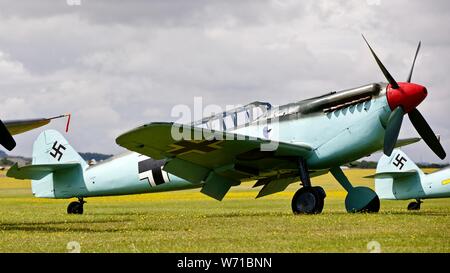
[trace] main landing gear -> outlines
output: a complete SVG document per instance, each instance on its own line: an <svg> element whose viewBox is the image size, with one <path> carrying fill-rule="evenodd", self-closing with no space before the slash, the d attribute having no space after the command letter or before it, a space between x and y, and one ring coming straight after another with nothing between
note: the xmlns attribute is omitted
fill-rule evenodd
<svg viewBox="0 0 450 273"><path fill-rule="evenodd" d="M82 199L84 198L78 198L79 201L78 202L76 201L70 203L67 208L67 213L70 214L83 214L83 209L84 203L86 203L87 202Z"/></svg>
<svg viewBox="0 0 450 273"><path fill-rule="evenodd" d="M292 200L291 206L294 214L317 214L322 212L324 205L324 200L326 196L325 191L320 187L311 187L310 177L307 169L306 162L302 157L298 161L299 172L303 187L296 192Z"/></svg>
<svg viewBox="0 0 450 273"><path fill-rule="evenodd" d="M367 187L353 187L343 172L340 167L335 167L330 169L331 173L335 178L343 187L348 193L345 200L345 205L347 212L367 212L369 213L378 212L380 208L380 201L376 193L371 189Z"/></svg>
<svg viewBox="0 0 450 273"><path fill-rule="evenodd" d="M420 210L421 206L421 203L424 203L419 199L417 199L414 203L414 201L408 204L408 205L407 209L410 210L418 210L416 211Z"/></svg>

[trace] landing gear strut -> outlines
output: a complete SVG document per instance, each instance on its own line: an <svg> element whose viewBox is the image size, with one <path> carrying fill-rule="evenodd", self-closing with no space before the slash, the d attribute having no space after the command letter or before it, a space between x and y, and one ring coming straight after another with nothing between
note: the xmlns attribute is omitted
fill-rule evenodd
<svg viewBox="0 0 450 273"><path fill-rule="evenodd" d="M84 203L86 203L87 202L82 199L84 198L78 198L79 201L72 202L68 205L67 209L67 213L70 214L83 214L83 209Z"/></svg>
<svg viewBox="0 0 450 273"><path fill-rule="evenodd" d="M312 187L311 185L309 173L307 167L306 162L302 157L298 161L299 172L303 187L296 192L292 200L291 206L294 214L317 214L322 212L324 205L324 200L326 196L325 191L320 187Z"/></svg>
<svg viewBox="0 0 450 273"><path fill-rule="evenodd" d="M340 167L335 167L330 170L332 174L335 178L344 188L348 193L345 200L345 205L347 212L366 212L371 213L378 212L380 208L380 201L376 193L371 189L367 187L353 187L343 172Z"/></svg>
<svg viewBox="0 0 450 273"><path fill-rule="evenodd" d="M416 202L413 202L409 203L407 209L410 210L420 210L421 206L421 203L424 203L419 199L417 199Z"/></svg>

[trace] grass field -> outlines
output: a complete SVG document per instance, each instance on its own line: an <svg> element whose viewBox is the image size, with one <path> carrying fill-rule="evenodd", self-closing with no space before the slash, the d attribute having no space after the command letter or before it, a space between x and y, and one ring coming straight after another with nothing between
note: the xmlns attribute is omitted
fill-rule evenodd
<svg viewBox="0 0 450 273"><path fill-rule="evenodd" d="M293 216L290 207L291 198L299 185L292 185L284 192L256 200L257 190L251 189L252 183L246 183L232 190L222 202L215 201L194 190L177 192L114 197L90 198L85 206L85 215L67 215L65 211L70 200L37 199L31 196L30 181L18 181L7 178L0 171L0 252L68 252L67 244L73 240L80 244L81 252L368 252L367 243L377 240L383 252L450 252L450 199L426 200L420 212L412 212L405 210L409 201L382 201L380 213L376 214L347 214L344 207L345 193L329 174L313 179L313 184L322 186L327 192L324 211L319 215ZM373 170L352 170L345 171L354 185L373 185L373 181L362 177L373 173Z"/></svg>

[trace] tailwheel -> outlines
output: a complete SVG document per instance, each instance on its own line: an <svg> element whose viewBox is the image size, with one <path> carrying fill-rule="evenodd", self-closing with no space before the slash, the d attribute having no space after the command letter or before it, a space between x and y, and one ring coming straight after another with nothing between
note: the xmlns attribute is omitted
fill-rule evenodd
<svg viewBox="0 0 450 273"><path fill-rule="evenodd" d="M420 210L421 205L422 201L418 200L416 202L412 201L414 202L409 203L407 209L410 210Z"/></svg>
<svg viewBox="0 0 450 273"><path fill-rule="evenodd" d="M84 208L84 203L87 203L82 199L84 198L79 198L79 201L72 202L68 205L67 209L67 213L70 214L83 214Z"/></svg>
<svg viewBox="0 0 450 273"><path fill-rule="evenodd" d="M375 192L371 189L367 187L353 187L348 193L345 200L345 204L347 212L359 212L374 213L379 211L380 207L380 202L379 198Z"/></svg>
<svg viewBox="0 0 450 273"><path fill-rule="evenodd" d="M294 196L291 203L294 214L317 214L322 212L324 204L324 198L326 197L325 192L321 187L303 187L297 191Z"/></svg>

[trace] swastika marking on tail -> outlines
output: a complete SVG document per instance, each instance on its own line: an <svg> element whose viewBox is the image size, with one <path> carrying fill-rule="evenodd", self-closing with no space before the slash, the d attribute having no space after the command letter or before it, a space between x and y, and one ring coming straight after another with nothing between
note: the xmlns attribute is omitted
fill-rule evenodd
<svg viewBox="0 0 450 273"><path fill-rule="evenodd" d="M52 147L52 152L50 152L50 155L59 161L60 161L63 155L63 152L65 149L66 151L66 147L61 144L60 143L57 147L58 143L59 142L55 141ZM63 151L61 151L62 149Z"/></svg>
<svg viewBox="0 0 450 273"><path fill-rule="evenodd" d="M393 165L399 168L399 170L403 170L401 169L405 166L404 165L407 161L407 159L399 154L398 153L396 157L395 158L395 162L394 160Z"/></svg>

